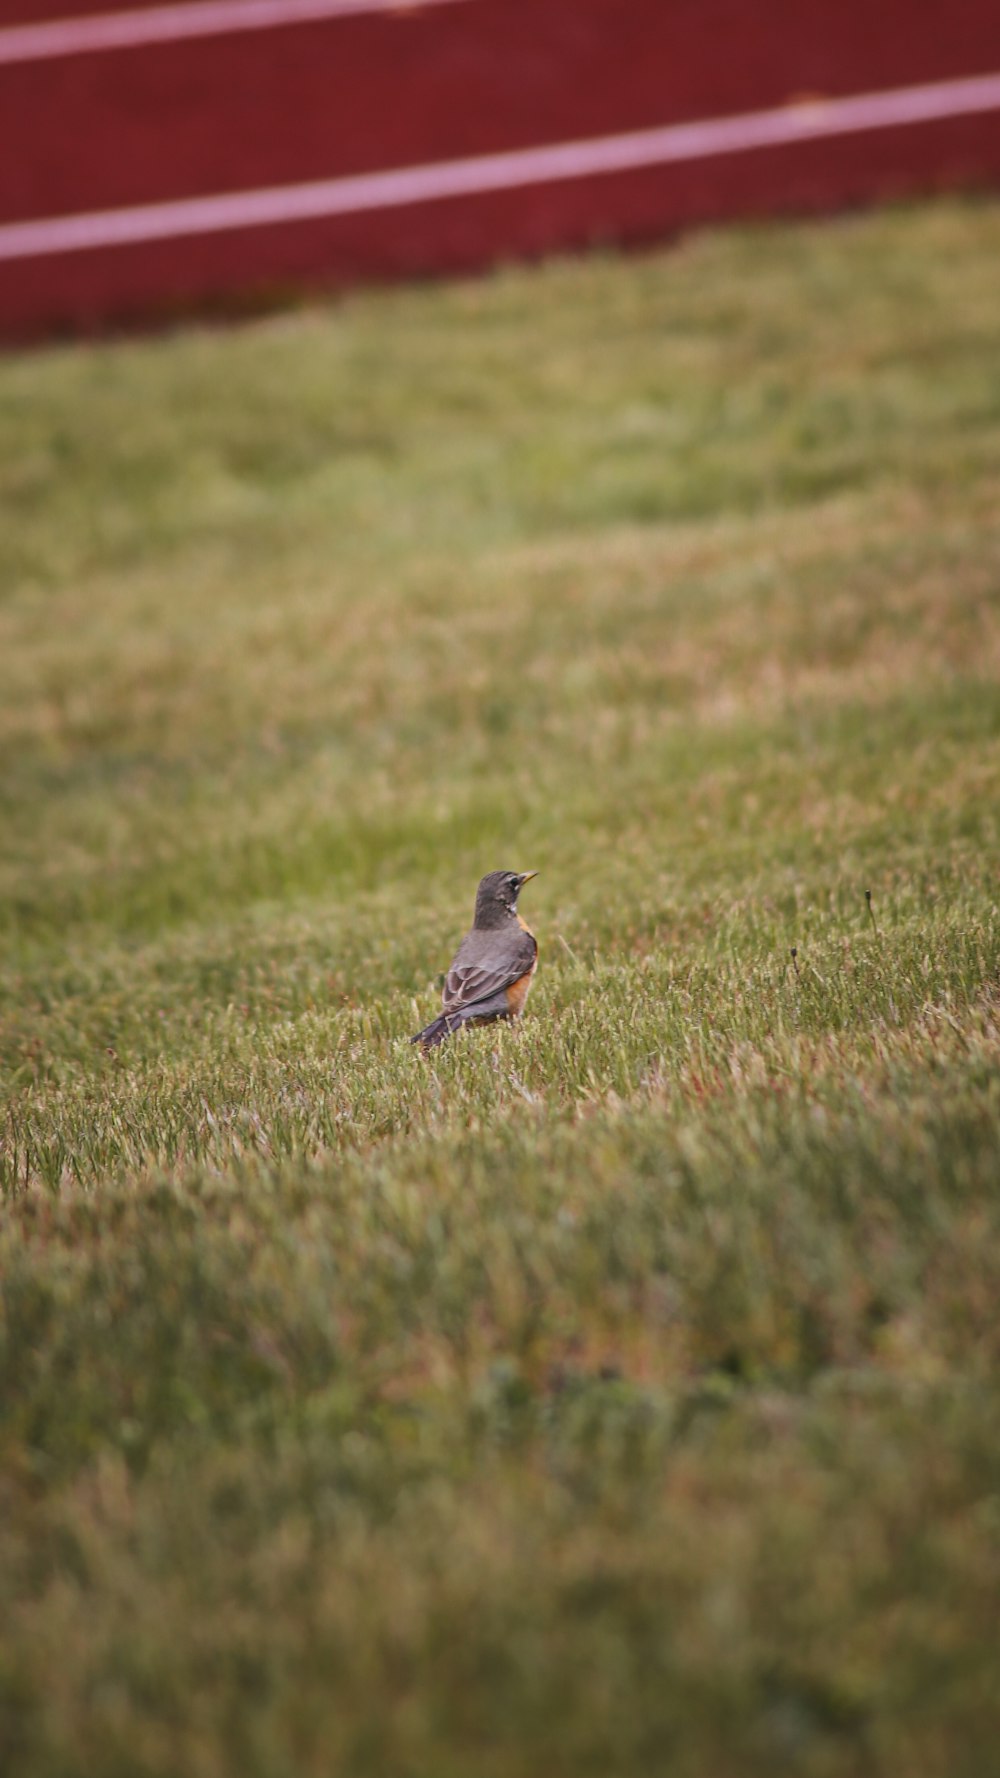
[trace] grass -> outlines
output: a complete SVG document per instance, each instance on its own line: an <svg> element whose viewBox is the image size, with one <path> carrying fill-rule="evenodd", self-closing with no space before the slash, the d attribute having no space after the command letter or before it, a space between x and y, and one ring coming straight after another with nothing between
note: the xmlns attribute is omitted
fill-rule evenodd
<svg viewBox="0 0 1000 1778"><path fill-rule="evenodd" d="M981 1778L1000 1769L994 1638L1000 1587L1000 343L998 206L949 202L828 224L709 234L647 258L597 257L440 289L379 294L242 328L42 353L0 364L0 1068L0 1365L0 1763L11 1778L553 1777L803 1773L808 1778ZM538 983L520 1028L469 1034L424 1061L405 1040L428 1016L482 870L539 868L523 902L542 944Z"/></svg>

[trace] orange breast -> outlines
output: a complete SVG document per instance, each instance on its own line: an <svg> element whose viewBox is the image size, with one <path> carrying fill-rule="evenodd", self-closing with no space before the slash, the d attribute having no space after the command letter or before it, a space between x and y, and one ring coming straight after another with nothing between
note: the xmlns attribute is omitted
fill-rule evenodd
<svg viewBox="0 0 1000 1778"><path fill-rule="evenodd" d="M521 1012L527 997L535 970L535 963L532 968L505 990L507 1002L512 1016L518 1016Z"/></svg>

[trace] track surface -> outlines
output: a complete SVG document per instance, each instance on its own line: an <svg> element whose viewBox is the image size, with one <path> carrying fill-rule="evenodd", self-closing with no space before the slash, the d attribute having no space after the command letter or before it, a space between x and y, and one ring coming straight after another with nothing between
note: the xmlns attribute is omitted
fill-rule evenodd
<svg viewBox="0 0 1000 1778"><path fill-rule="evenodd" d="M649 239L694 221L833 206L1000 176L1000 18L993 0L954 0L944 33L937 0L802 0L793 8L774 0L552 0L428 0L405 9L376 0L192 0L108 14L85 0L36 0L9 0L0 37L0 329L7 337L173 311L203 302L305 284L446 272L591 241Z"/></svg>

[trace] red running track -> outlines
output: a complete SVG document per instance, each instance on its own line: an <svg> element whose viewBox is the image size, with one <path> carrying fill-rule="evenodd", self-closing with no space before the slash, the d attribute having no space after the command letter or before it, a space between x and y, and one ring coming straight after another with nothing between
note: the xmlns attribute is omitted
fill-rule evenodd
<svg viewBox="0 0 1000 1778"><path fill-rule="evenodd" d="M0 329L8 338L292 290L303 285L434 274L601 240L648 240L695 221L814 210L929 188L995 181L1000 174L1000 11L995 0L952 0L943 23L940 0L678 0L428 0L403 8L383 0L187 0L108 11L88 0L7 0L0 26Z"/></svg>

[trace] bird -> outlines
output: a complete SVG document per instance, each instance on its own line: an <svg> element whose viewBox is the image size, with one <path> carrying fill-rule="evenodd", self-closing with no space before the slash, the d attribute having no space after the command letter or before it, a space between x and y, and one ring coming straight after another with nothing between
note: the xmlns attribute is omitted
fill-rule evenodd
<svg viewBox="0 0 1000 1778"><path fill-rule="evenodd" d="M525 884L539 873L494 870L483 877L478 885L473 925L463 939L448 970L443 989L441 1014L410 1040L428 1051L466 1024L479 1025L520 1016L537 966L538 948L536 940L517 911L518 896Z"/></svg>

